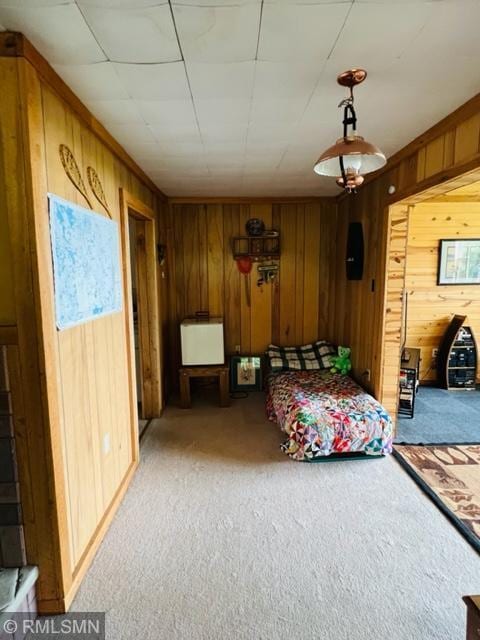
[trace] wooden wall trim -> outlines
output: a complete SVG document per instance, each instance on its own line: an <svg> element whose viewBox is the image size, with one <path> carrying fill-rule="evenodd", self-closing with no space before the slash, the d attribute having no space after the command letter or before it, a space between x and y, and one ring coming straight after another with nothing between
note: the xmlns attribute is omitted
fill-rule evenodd
<svg viewBox="0 0 480 640"><path fill-rule="evenodd" d="M335 197L296 196L288 197L253 197L241 196L237 197L233 196L229 197L192 197L173 196L168 198L168 203L171 204L249 204L308 204L317 203L330 204L335 201Z"/></svg>
<svg viewBox="0 0 480 640"><path fill-rule="evenodd" d="M61 78L48 62L38 51L23 34L14 32L0 32L0 57L22 57L29 61L43 79L72 109L83 122L130 171L161 200L166 201L167 197L144 172L139 166L96 118Z"/></svg>
<svg viewBox="0 0 480 640"><path fill-rule="evenodd" d="M371 176L369 180L374 179L395 165L399 164L403 160L427 145L427 144L456 126L457 125L480 112L480 92L418 136L404 147L390 157L386 166Z"/></svg>
<svg viewBox="0 0 480 640"><path fill-rule="evenodd" d="M27 433L20 433L28 444L24 450L26 457L19 461L19 466L27 466L32 485L21 487L22 492L32 496L33 509L30 520L24 524L28 558L44 567L37 596L39 601L59 598L69 587L70 556L69 552L62 442L60 431L62 416L58 383L58 353L56 346L53 310L53 279L45 278L45 274L52 273L46 198L47 187L43 138L43 122L40 81L33 67L23 59L17 61L18 88L24 108L20 109L21 125L20 147L22 151L22 178L24 182L24 206L10 212L11 245L15 252L15 293L17 312L19 367L22 383L22 407L19 428L28 425Z"/></svg>
<svg viewBox="0 0 480 640"><path fill-rule="evenodd" d="M0 345L14 345L18 344L18 334L16 325L4 325L0 327Z"/></svg>
<svg viewBox="0 0 480 640"><path fill-rule="evenodd" d="M480 165L480 156L472 159L464 163L459 164L444 170L405 188L386 199L387 204L394 204L402 201L410 204L414 204L433 197L436 195L441 195L455 188L464 184L469 184L475 181L478 174L478 168Z"/></svg>
<svg viewBox="0 0 480 640"><path fill-rule="evenodd" d="M135 352L132 307L132 277L130 265L129 218L131 214L141 224L141 231L135 234L141 245L137 245L137 266L139 273L138 300L137 300L139 324L140 356L142 372L142 417L150 419L161 416L163 401L161 370L161 320L158 295L156 232L155 214L153 210L124 189L120 187L120 210L125 296L128 312L126 316L127 326L126 330L129 341L130 360L129 373L131 392L135 393ZM138 458L138 439L132 444ZM136 395L132 400L132 409L136 412ZM132 420L137 418L133 415Z"/></svg>

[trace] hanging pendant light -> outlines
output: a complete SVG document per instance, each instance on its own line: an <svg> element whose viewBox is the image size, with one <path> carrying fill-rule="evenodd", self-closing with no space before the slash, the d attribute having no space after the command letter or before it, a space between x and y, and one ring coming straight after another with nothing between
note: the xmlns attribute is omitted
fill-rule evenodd
<svg viewBox="0 0 480 640"><path fill-rule="evenodd" d="M338 139L335 144L324 151L314 166L314 170L317 174L337 178L336 183L350 193L354 192L364 181L364 174L378 170L386 164L386 157L379 148L365 140L362 136L358 135L356 129L357 119L354 107L353 87L364 81L367 75L366 71L362 69L351 69L340 74L337 79L338 84L349 88L351 94L340 103L338 107L343 107L343 137ZM351 132L347 131L351 126Z"/></svg>

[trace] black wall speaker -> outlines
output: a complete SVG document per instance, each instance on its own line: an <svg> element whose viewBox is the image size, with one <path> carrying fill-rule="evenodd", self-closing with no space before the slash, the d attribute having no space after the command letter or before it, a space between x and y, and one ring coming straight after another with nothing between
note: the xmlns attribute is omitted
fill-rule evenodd
<svg viewBox="0 0 480 640"><path fill-rule="evenodd" d="M347 240L346 257L346 274L348 280L361 280L363 276L364 254L364 241L362 223L358 222L353 222L349 224Z"/></svg>

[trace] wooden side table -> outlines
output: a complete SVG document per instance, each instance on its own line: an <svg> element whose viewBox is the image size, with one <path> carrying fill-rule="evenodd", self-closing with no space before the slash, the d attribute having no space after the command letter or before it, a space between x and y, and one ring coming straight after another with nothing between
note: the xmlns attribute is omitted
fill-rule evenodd
<svg viewBox="0 0 480 640"><path fill-rule="evenodd" d="M179 370L180 394L180 406L183 408L191 408L190 378L199 377L218 377L219 381L219 403L221 407L226 407L230 405L229 390L229 367L226 365L211 365L207 366L191 366L181 367Z"/></svg>
<svg viewBox="0 0 480 640"><path fill-rule="evenodd" d="M480 595L475 596L464 596L463 599L467 607L467 623L466 640L480 639Z"/></svg>

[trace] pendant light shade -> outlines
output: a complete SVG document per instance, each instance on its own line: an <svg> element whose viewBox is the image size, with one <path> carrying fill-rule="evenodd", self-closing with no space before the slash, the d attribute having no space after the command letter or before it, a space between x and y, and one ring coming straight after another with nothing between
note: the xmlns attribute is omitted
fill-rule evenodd
<svg viewBox="0 0 480 640"><path fill-rule="evenodd" d="M339 106L344 108L343 129L343 137L338 139L336 143L323 152L314 166L314 171L319 175L337 178L337 183L348 192L355 192L356 188L364 182L363 174L378 170L386 164L386 158L380 149L357 134L356 129L357 118L353 105L353 87L362 82L366 77L366 71L359 69L354 69L342 73L338 76L337 80L340 85L350 88L350 96L343 100ZM348 126L352 127L352 131L348 132Z"/></svg>
<svg viewBox="0 0 480 640"><path fill-rule="evenodd" d="M343 157L344 168L346 172L350 169L358 173L365 174L376 170L384 166L386 162L386 158L379 148L372 144L364 140L362 136L355 135L344 138L339 138L336 143L323 152L314 167L314 171L320 175L334 177L339 176L339 158Z"/></svg>

